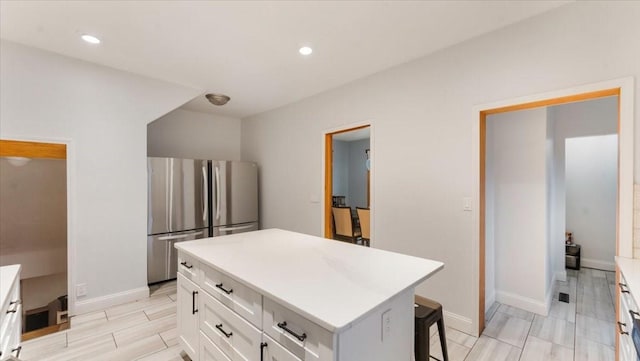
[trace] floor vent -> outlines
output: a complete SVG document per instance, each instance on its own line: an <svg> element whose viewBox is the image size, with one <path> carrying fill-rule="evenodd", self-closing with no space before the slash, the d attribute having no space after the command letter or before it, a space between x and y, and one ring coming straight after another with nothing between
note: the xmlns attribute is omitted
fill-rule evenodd
<svg viewBox="0 0 640 361"><path fill-rule="evenodd" d="M567 303L569 303L569 294L560 292L559 295L559 301Z"/></svg>

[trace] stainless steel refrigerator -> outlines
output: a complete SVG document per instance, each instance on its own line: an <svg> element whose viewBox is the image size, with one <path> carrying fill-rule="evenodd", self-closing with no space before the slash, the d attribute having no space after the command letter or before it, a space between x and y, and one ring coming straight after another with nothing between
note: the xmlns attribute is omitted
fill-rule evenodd
<svg viewBox="0 0 640 361"><path fill-rule="evenodd" d="M258 229L258 191L257 164L248 162L219 161L148 157L148 284L177 278L177 256L174 243L208 237L249 231Z"/></svg>

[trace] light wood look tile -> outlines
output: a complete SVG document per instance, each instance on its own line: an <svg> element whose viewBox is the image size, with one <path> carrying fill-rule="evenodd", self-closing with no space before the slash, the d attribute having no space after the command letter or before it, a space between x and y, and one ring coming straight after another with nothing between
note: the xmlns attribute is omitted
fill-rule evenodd
<svg viewBox="0 0 640 361"><path fill-rule="evenodd" d="M447 337L447 348L449 359L451 361L464 361L471 349L470 347L466 347L462 345L452 341ZM442 351L439 338L435 337L430 339L430 355L438 359L439 360L443 360Z"/></svg>
<svg viewBox="0 0 640 361"><path fill-rule="evenodd" d="M145 322L148 322L148 318L143 311L139 311L128 316L100 324L94 327L86 327L90 322L84 324L77 328L73 327L67 331L69 346L73 343L81 340L84 338L91 337L97 335L110 334L116 331L121 330L138 325Z"/></svg>
<svg viewBox="0 0 640 361"><path fill-rule="evenodd" d="M445 327L446 338L452 341L463 346L470 348L475 344L478 338L476 337L446 326Z"/></svg>
<svg viewBox="0 0 640 361"><path fill-rule="evenodd" d="M156 352L152 354L139 359L139 361L191 361L179 345L176 345L160 351Z"/></svg>
<svg viewBox="0 0 640 361"><path fill-rule="evenodd" d="M569 348L544 340L539 339L529 335L521 356L520 361L537 361L541 360L548 361L574 361L574 356L573 345Z"/></svg>
<svg viewBox="0 0 640 361"><path fill-rule="evenodd" d="M160 335L167 346L170 347L174 346L178 344L178 341L177 328L174 328L170 329L160 333Z"/></svg>
<svg viewBox="0 0 640 361"><path fill-rule="evenodd" d="M615 320L615 312L610 293L609 287L602 291L606 293L606 300L603 300L602 297L588 296L582 297L577 304L577 314L579 314L607 321L608 320Z"/></svg>
<svg viewBox="0 0 640 361"><path fill-rule="evenodd" d="M577 306L575 302L566 303L554 299L552 301L548 316L568 321L568 322L575 323L576 315L576 308Z"/></svg>
<svg viewBox="0 0 640 361"><path fill-rule="evenodd" d="M145 309L155 306L173 302L167 295L161 294L159 295L152 296L146 299L128 303L122 305L116 306L110 308L105 310L108 320L114 320Z"/></svg>
<svg viewBox="0 0 640 361"><path fill-rule="evenodd" d="M611 347L615 347L615 325L613 321L605 321L578 314L576 317L576 340L588 340L602 344Z"/></svg>
<svg viewBox="0 0 640 361"><path fill-rule="evenodd" d="M465 361L518 361L521 354L521 349L511 345L486 336L481 336L467 357Z"/></svg>
<svg viewBox="0 0 640 361"><path fill-rule="evenodd" d="M143 338L169 330L176 327L176 315L170 315L165 317L145 322L114 332L113 335L117 346L120 347L127 345Z"/></svg>
<svg viewBox="0 0 640 361"><path fill-rule="evenodd" d="M175 302L170 302L168 303L162 304L150 307L143 310L149 319L152 320L165 317L171 315L175 316L177 309Z"/></svg>
<svg viewBox="0 0 640 361"><path fill-rule="evenodd" d="M615 349L612 347L606 346L600 343L594 342L590 340L584 339L578 337L576 341L575 356L576 361L615 361Z"/></svg>
<svg viewBox="0 0 640 361"><path fill-rule="evenodd" d="M575 324L564 320L551 317L544 317L536 314L528 337L533 337L559 345L572 348L574 347L575 333Z"/></svg>
<svg viewBox="0 0 640 361"><path fill-rule="evenodd" d="M75 316L71 317L70 321L73 326L76 327L84 323L91 322L94 324L107 321L106 313L103 311L96 311L98 312L93 312Z"/></svg>
<svg viewBox="0 0 640 361"><path fill-rule="evenodd" d="M119 347L113 351L102 354L98 356L94 356L92 360L100 361L123 360L136 360L142 357L153 354L154 353L166 349L166 345L158 334L153 334L153 335L142 338L135 341L124 346Z"/></svg>
<svg viewBox="0 0 640 361"><path fill-rule="evenodd" d="M39 356L52 354L60 351L67 347L67 336L65 332L60 332L26 341L22 343L23 349L21 352L21 358L25 360L34 360L39 358Z"/></svg>
<svg viewBox="0 0 640 361"><path fill-rule="evenodd" d="M32 360L45 361L58 361L93 360L96 355L100 355L116 349L115 343L111 334L105 334L94 337L87 337L82 341L69 346L55 353L43 355Z"/></svg>
<svg viewBox="0 0 640 361"><path fill-rule="evenodd" d="M515 317L528 321L533 321L534 315L534 313L513 307L508 305L503 304L498 308L498 312L499 312Z"/></svg>
<svg viewBox="0 0 640 361"><path fill-rule="evenodd" d="M521 348L523 347L530 328L533 321L529 321L498 311L487 325L483 334L514 346Z"/></svg>

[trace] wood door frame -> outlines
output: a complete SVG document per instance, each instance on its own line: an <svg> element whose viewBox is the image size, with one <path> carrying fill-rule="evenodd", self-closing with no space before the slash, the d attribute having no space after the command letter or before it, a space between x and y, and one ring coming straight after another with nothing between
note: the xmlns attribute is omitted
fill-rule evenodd
<svg viewBox="0 0 640 361"><path fill-rule="evenodd" d="M331 212L332 204L333 172L332 166L333 164L333 136L337 134L344 133L365 128L369 128L371 132L370 137L370 159L372 158L373 150L372 151L373 128L371 123L364 124L349 126L337 130L327 131L324 134L324 191L323 224L323 238L332 239L332 216ZM370 225L372 232L374 228ZM369 172L369 178L371 173L371 169ZM370 165L374 162L370 161ZM367 192L371 192L370 188Z"/></svg>
<svg viewBox="0 0 640 361"><path fill-rule="evenodd" d="M67 216L66 214L67 226L67 279L68 311L69 317L75 315L76 300L75 293L75 248L74 225L73 213L74 209L74 195L73 191L75 182L75 165L74 148L71 140L52 140L30 139L23 139L13 136L4 136L0 141L0 156L7 157L13 156L20 157L54 159L66 160L66 189L67 195L66 200Z"/></svg>
<svg viewBox="0 0 640 361"><path fill-rule="evenodd" d="M477 274L474 287L477 295L477 313L472 321L476 325L477 337L481 334L484 328L485 320L485 184L486 136L486 115L564 104L618 95L618 190L616 232L616 256L633 257L632 233L633 225L634 144L634 79L630 77L541 94L477 106L473 110L473 149L474 203L479 211L474 212L474 249Z"/></svg>

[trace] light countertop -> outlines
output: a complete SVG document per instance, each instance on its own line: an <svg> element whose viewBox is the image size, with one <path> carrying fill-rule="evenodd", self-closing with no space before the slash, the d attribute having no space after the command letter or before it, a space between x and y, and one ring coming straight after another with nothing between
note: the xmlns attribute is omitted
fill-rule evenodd
<svg viewBox="0 0 640 361"><path fill-rule="evenodd" d="M617 256L615 259L618 266L623 274L626 281L627 285L636 304L640 306L640 259L635 259Z"/></svg>
<svg viewBox="0 0 640 361"><path fill-rule="evenodd" d="M266 296L271 298L333 332L343 329L394 296L415 286L443 268L442 262L415 257L277 229L258 231L176 243L176 248L198 259L202 262L231 276Z"/></svg>
<svg viewBox="0 0 640 361"><path fill-rule="evenodd" d="M4 266L0 267L0 308L2 309L10 302L15 300L8 300L8 296L11 289L14 281L22 266L18 264L16 265L12 265ZM19 283L19 280L15 281Z"/></svg>

